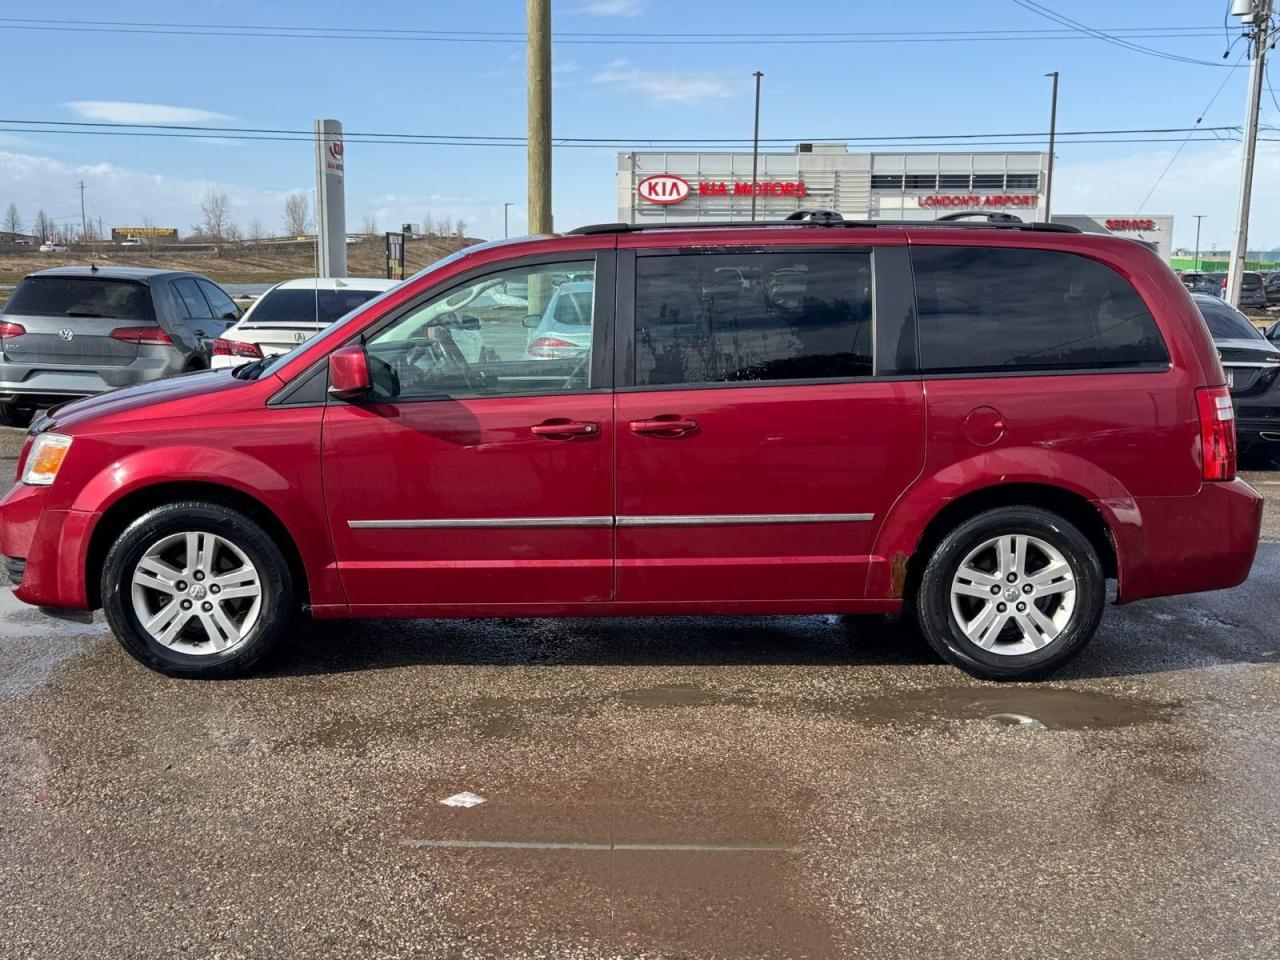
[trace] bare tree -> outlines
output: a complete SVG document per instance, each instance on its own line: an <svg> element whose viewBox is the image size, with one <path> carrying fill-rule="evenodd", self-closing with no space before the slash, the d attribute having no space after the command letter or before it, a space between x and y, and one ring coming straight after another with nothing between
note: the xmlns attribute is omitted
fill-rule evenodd
<svg viewBox="0 0 1280 960"><path fill-rule="evenodd" d="M52 235L54 230L54 225L43 209L40 209L35 218L32 229L36 239L42 242L49 239Z"/></svg>
<svg viewBox="0 0 1280 960"><path fill-rule="evenodd" d="M215 242L220 242L232 238L228 236L229 229L234 231L234 225L231 220L229 199L226 193L210 188L206 194L201 204L202 221L197 228L202 235Z"/></svg>
<svg viewBox="0 0 1280 960"><path fill-rule="evenodd" d="M10 241L17 239L16 235L22 230L22 223L16 203L10 202L4 216L4 230L9 236Z"/></svg>
<svg viewBox="0 0 1280 960"><path fill-rule="evenodd" d="M379 231L376 216L372 214L366 214L363 219L362 232L365 235L376 235Z"/></svg>
<svg viewBox="0 0 1280 960"><path fill-rule="evenodd" d="M458 219L455 223L453 233L455 237L461 239L465 238L466 225L462 219Z"/></svg>
<svg viewBox="0 0 1280 960"><path fill-rule="evenodd" d="M431 213L427 211L422 225L423 229L423 236L430 237L436 234L436 226Z"/></svg>
<svg viewBox="0 0 1280 960"><path fill-rule="evenodd" d="M286 232L292 236L301 236L308 233L310 225L310 210L309 199L305 193L300 192L290 195L286 200L284 210L284 221Z"/></svg>
<svg viewBox="0 0 1280 960"><path fill-rule="evenodd" d="M257 241L263 239L266 235L263 225L259 219L255 218L250 221L247 230L247 235L249 239Z"/></svg>

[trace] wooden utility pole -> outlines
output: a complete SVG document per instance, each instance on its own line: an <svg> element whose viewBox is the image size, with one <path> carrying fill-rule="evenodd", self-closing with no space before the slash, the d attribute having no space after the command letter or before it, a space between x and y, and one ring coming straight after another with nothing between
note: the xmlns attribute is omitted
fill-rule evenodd
<svg viewBox="0 0 1280 960"><path fill-rule="evenodd" d="M550 0L527 0L527 97L528 129L527 143L528 155L528 228L531 235L547 234L553 232L551 197L552 162L551 155L551 37Z"/></svg>

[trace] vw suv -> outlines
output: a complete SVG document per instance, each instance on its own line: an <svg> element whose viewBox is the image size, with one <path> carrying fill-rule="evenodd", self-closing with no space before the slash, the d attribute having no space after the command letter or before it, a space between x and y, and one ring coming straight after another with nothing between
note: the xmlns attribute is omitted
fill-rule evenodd
<svg viewBox="0 0 1280 960"><path fill-rule="evenodd" d="M313 618L848 613L906 613L941 657L981 677L1038 677L1077 655L1097 628L1111 578L1117 602L1235 586L1248 575L1258 540L1262 500L1236 473L1232 403L1217 351L1191 297L1168 267L1142 244L1045 223L850 223L830 214L782 223L646 227L613 224L470 247L432 266L281 356L69 403L32 423L15 485L0 503L0 548L19 599L48 608L102 609L126 651L166 674L210 677L249 671L303 613ZM567 283L589 305L583 349L531 353L538 318Z"/></svg>

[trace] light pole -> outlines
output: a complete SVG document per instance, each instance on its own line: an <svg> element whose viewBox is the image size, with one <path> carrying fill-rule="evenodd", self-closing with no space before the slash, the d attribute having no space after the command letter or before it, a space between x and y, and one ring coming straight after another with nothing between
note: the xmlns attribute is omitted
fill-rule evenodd
<svg viewBox="0 0 1280 960"><path fill-rule="evenodd" d="M1051 202L1054 162L1054 156L1056 133L1056 116L1058 95L1059 77L1058 70L1043 75L1052 79L1051 114L1048 148L1048 160L1045 199L1045 209L1044 216L1045 222L1049 222L1051 218Z"/></svg>
<svg viewBox="0 0 1280 960"><path fill-rule="evenodd" d="M504 202L504 239L509 237L508 220L509 209L514 205L510 202Z"/></svg>
<svg viewBox="0 0 1280 960"><path fill-rule="evenodd" d="M1206 215L1194 215L1197 223L1196 228L1195 250L1194 261L1194 270L1199 271L1200 267L1200 240L1201 222Z"/></svg>
<svg viewBox="0 0 1280 960"><path fill-rule="evenodd" d="M751 216L752 221L756 220L758 157L759 131L760 101L761 81L763 75L761 71L756 71L752 74L755 78L755 103L752 163L752 183Z"/></svg>
<svg viewBox="0 0 1280 960"><path fill-rule="evenodd" d="M1238 8L1248 8L1248 12L1239 14L1245 24L1253 25L1253 33L1247 39L1253 53L1245 124L1243 134L1243 162L1237 218L1229 265L1225 300L1238 309L1247 252L1248 229L1262 87L1265 76L1265 58L1273 0L1254 0L1250 3L1241 1L1233 4L1232 13Z"/></svg>

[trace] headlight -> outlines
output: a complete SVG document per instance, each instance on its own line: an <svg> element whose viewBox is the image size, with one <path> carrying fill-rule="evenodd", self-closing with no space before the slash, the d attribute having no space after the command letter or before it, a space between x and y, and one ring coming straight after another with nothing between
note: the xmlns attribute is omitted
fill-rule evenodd
<svg viewBox="0 0 1280 960"><path fill-rule="evenodd" d="M31 448L21 482L30 485L48 485L52 484L72 443L72 437L53 433L43 433L36 437Z"/></svg>

